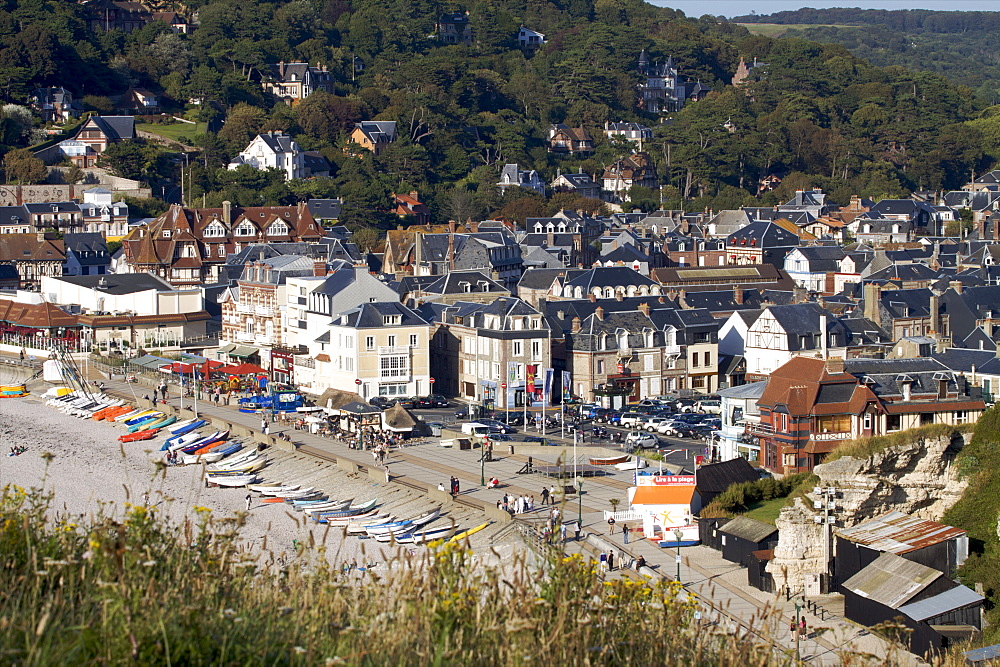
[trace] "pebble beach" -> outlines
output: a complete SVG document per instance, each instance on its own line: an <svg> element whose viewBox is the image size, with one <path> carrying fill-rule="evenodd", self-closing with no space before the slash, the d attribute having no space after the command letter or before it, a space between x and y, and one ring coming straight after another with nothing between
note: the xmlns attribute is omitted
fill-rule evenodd
<svg viewBox="0 0 1000 667"><path fill-rule="evenodd" d="M342 530L303 520L303 513L293 513L288 504L260 504L261 497L254 492L251 510L246 512L246 488L205 488L199 465L165 467L157 464L163 439L121 444L116 438L126 430L103 422L77 418L46 405L41 397L34 395L27 398L0 400L0 486L12 484L28 489L37 488L53 493L52 511L77 516L95 515L102 510L105 515L121 516L128 503L139 505L147 503L168 520L181 521L194 516L196 507L209 508L215 517L231 517L241 512L247 513L240 540L248 551L268 552L283 560L295 552L294 541L326 545L327 559L336 566L348 563L369 564L375 570L382 569L403 548L343 534ZM314 483L336 497L354 497L357 502L389 495L395 491L364 479L352 478L342 471L330 470L323 479L325 483ZM28 450L18 456L6 456L12 446L25 445Z"/></svg>

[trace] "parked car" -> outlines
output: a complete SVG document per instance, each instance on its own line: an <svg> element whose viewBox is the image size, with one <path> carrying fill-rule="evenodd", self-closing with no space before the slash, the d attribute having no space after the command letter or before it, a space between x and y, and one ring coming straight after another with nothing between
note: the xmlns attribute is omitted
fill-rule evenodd
<svg viewBox="0 0 1000 667"><path fill-rule="evenodd" d="M407 409L413 409L417 407L420 399L413 397L400 397L395 399L395 403Z"/></svg>
<svg viewBox="0 0 1000 667"><path fill-rule="evenodd" d="M444 396L435 394L429 397L433 402L433 407L438 408L446 408L450 406L449 401Z"/></svg>
<svg viewBox="0 0 1000 667"><path fill-rule="evenodd" d="M414 398L414 408L428 409L436 407L435 406L433 398L429 396L424 397Z"/></svg>
<svg viewBox="0 0 1000 667"><path fill-rule="evenodd" d="M491 441L498 442L509 442L515 439L509 435L501 433L491 433L489 437Z"/></svg>
<svg viewBox="0 0 1000 667"><path fill-rule="evenodd" d="M659 425L668 420L666 417L654 416L650 416L643 420L640 425L641 428L649 432L655 431Z"/></svg>
<svg viewBox="0 0 1000 667"><path fill-rule="evenodd" d="M395 401L381 396L375 396L368 400L370 405L383 409L383 410L388 408L395 404Z"/></svg>
<svg viewBox="0 0 1000 667"><path fill-rule="evenodd" d="M622 414L618 422L622 428L632 428L638 425L642 420L644 416L640 413L636 412L629 412Z"/></svg>
<svg viewBox="0 0 1000 667"><path fill-rule="evenodd" d="M697 402L695 399L678 399L675 404L676 408L678 412L696 412L698 400Z"/></svg>
<svg viewBox="0 0 1000 667"><path fill-rule="evenodd" d="M720 400L710 399L698 401L697 409L701 412L721 415L721 411L722 409Z"/></svg>
<svg viewBox="0 0 1000 667"><path fill-rule="evenodd" d="M491 433L498 433L502 434L515 433L516 429L495 419L477 419L476 422L489 427Z"/></svg>
<svg viewBox="0 0 1000 667"><path fill-rule="evenodd" d="M579 413L582 417L593 418L597 412L604 409L600 406L596 404L584 404L579 407Z"/></svg>
<svg viewBox="0 0 1000 667"><path fill-rule="evenodd" d="M652 449L657 447L659 443L659 439L654 435L640 431L632 431L625 437L625 442L627 446L636 447L640 447L646 449Z"/></svg>

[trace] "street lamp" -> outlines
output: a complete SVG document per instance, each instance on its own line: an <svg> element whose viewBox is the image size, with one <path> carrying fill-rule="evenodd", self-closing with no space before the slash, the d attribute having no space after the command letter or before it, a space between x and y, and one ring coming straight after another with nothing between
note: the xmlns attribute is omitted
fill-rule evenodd
<svg viewBox="0 0 1000 667"><path fill-rule="evenodd" d="M576 481L578 490L578 525L582 526L582 492L583 482L582 478L578 477Z"/></svg>
<svg viewBox="0 0 1000 667"><path fill-rule="evenodd" d="M510 424L509 409L509 398L507 392L507 388L508 386L506 382L501 383L501 388L503 392L504 397L505 411L505 423Z"/></svg>
<svg viewBox="0 0 1000 667"><path fill-rule="evenodd" d="M489 437L487 433L484 437L482 445L481 458L480 460L481 464L481 478L480 482L481 486L485 486L485 469L486 451L489 441Z"/></svg>
<svg viewBox="0 0 1000 667"><path fill-rule="evenodd" d="M680 528L674 528L673 533L676 539L677 548L676 561L676 579L679 583L681 579L680 569L681 567L681 554L680 549L683 533Z"/></svg>

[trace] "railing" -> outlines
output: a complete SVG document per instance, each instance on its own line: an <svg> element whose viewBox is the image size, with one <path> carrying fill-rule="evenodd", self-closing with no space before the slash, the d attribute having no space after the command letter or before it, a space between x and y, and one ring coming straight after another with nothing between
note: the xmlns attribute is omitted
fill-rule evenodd
<svg viewBox="0 0 1000 667"><path fill-rule="evenodd" d="M239 342L254 342L255 334L251 333L248 333L244 331L236 332L235 339Z"/></svg>
<svg viewBox="0 0 1000 667"><path fill-rule="evenodd" d="M770 424L756 423L747 423L747 431L751 433L767 435L770 435L774 433L774 429Z"/></svg>
<svg viewBox="0 0 1000 667"><path fill-rule="evenodd" d="M254 311L254 306L237 302L235 305L237 313L252 314Z"/></svg>
<svg viewBox="0 0 1000 667"><path fill-rule="evenodd" d="M853 434L849 432L822 432L820 433L815 433L811 434L810 439L818 441L843 440L854 438Z"/></svg>
<svg viewBox="0 0 1000 667"><path fill-rule="evenodd" d="M0 343L17 346L28 349L58 350L72 353L81 352L89 352L96 345L89 340L72 338L59 338L43 336L25 335L8 333L0 335Z"/></svg>
<svg viewBox="0 0 1000 667"><path fill-rule="evenodd" d="M294 356L294 366L299 367L314 369L316 368L316 363L314 359L310 357L306 356Z"/></svg>
<svg viewBox="0 0 1000 667"><path fill-rule="evenodd" d="M255 314L261 316L269 317L273 316L273 308L264 306L257 306L253 309Z"/></svg>
<svg viewBox="0 0 1000 667"><path fill-rule="evenodd" d="M407 346L378 346L378 355L395 355L410 354L410 346L406 345Z"/></svg>
<svg viewBox="0 0 1000 667"><path fill-rule="evenodd" d="M260 335L256 335L253 341L257 344L264 345L271 345L274 339L273 336Z"/></svg>
<svg viewBox="0 0 1000 667"><path fill-rule="evenodd" d="M613 518L616 522L627 521L639 521L643 520L645 516L643 513L629 509L631 510L613 511L604 511L604 520L605 522Z"/></svg>

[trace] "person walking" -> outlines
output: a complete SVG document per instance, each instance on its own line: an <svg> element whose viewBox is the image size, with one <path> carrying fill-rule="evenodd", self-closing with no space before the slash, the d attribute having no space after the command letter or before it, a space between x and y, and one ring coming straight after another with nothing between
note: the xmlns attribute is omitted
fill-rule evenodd
<svg viewBox="0 0 1000 667"><path fill-rule="evenodd" d="M549 492L547 487L543 487L542 491L541 492L542 504L544 505L548 504Z"/></svg>
<svg viewBox="0 0 1000 667"><path fill-rule="evenodd" d="M806 639L808 635L807 628L807 624L806 620L803 615L800 620L799 629L799 635L802 640Z"/></svg>
<svg viewBox="0 0 1000 667"><path fill-rule="evenodd" d="M391 478L390 474L390 470L388 466L385 466L385 482L388 483L390 482Z"/></svg>
<svg viewBox="0 0 1000 667"><path fill-rule="evenodd" d="M790 639L794 642L798 635L798 628L794 619L793 618L790 622L789 630L791 635Z"/></svg>
<svg viewBox="0 0 1000 667"><path fill-rule="evenodd" d="M568 527L566 523L560 523L560 532L561 542L564 543L567 541L567 535Z"/></svg>
<svg viewBox="0 0 1000 667"><path fill-rule="evenodd" d="M623 525L622 531L623 533L624 544L629 544L630 529L628 525Z"/></svg>
<svg viewBox="0 0 1000 667"><path fill-rule="evenodd" d="M269 423L267 419L266 418L262 418L261 425L261 431L264 435L268 435L269 429Z"/></svg>
<svg viewBox="0 0 1000 667"><path fill-rule="evenodd" d="M252 503L252 498L251 494L247 494L245 499L246 501L246 511L250 512Z"/></svg>
<svg viewBox="0 0 1000 667"><path fill-rule="evenodd" d="M556 501L556 490L554 486L550 486L549 491L549 503L554 505Z"/></svg>
<svg viewBox="0 0 1000 667"><path fill-rule="evenodd" d="M609 571L614 571L614 565L615 553L613 549L609 551L607 557L607 562Z"/></svg>
<svg viewBox="0 0 1000 667"><path fill-rule="evenodd" d="M609 535L613 535L614 533L615 520L613 517L609 517L609 518L607 522L609 526Z"/></svg>
<svg viewBox="0 0 1000 667"><path fill-rule="evenodd" d="M607 571L607 555L605 552L601 552L599 556L600 570L603 573Z"/></svg>

